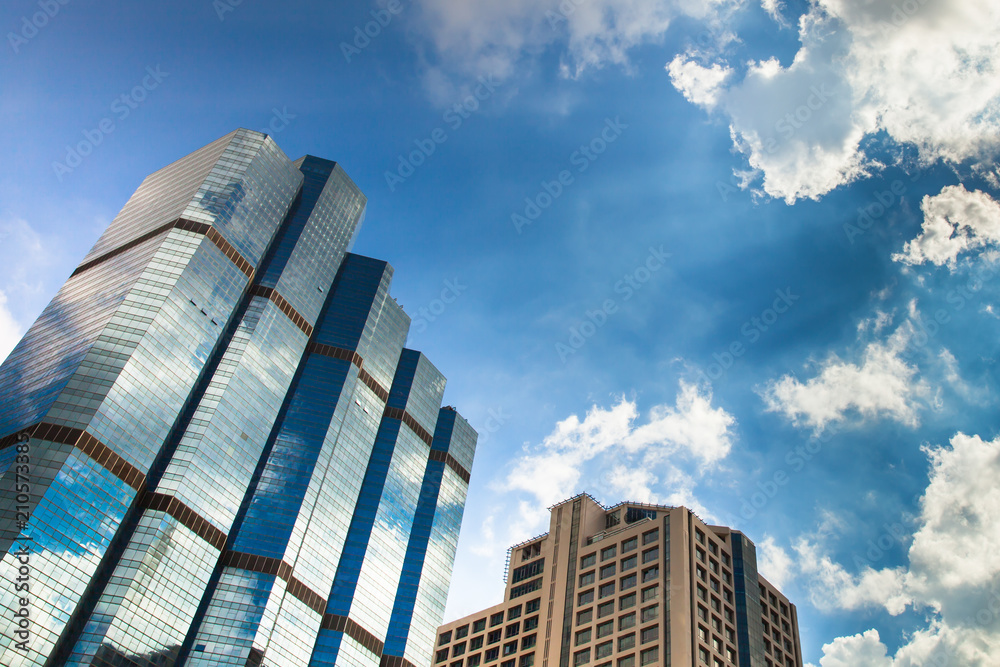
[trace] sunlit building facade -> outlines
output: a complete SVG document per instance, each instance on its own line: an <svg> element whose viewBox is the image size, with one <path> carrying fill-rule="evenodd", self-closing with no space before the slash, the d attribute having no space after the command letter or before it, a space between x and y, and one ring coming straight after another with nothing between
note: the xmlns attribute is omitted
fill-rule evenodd
<svg viewBox="0 0 1000 667"><path fill-rule="evenodd" d="M0 594L0 660L1 665L275 665L426 665L442 617L478 435L453 408L441 406L446 380L422 353L404 348L410 320L388 292L394 270L385 262L349 253L364 216L366 198L335 162L308 156L292 162L269 136L241 128L148 176L0 368L0 569L6 582Z"/></svg>
<svg viewBox="0 0 1000 667"><path fill-rule="evenodd" d="M439 627L432 667L803 667L795 606L757 571L755 545L740 532L704 523L687 508L625 503L609 508L582 494L550 508L550 532L509 549L504 602Z"/></svg>

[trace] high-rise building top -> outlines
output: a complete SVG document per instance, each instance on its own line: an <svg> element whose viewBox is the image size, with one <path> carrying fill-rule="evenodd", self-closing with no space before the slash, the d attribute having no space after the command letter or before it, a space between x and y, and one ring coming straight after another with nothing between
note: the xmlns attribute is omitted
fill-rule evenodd
<svg viewBox="0 0 1000 667"><path fill-rule="evenodd" d="M504 602L439 627L433 667L693 667L802 667L795 606L757 572L754 544L737 530L706 524L687 508L624 503L607 509L585 493L551 507L550 532L510 548Z"/></svg>
<svg viewBox="0 0 1000 667"><path fill-rule="evenodd" d="M422 353L404 348L410 320L388 292L394 270L385 262L349 253L364 217L366 199L336 163L309 156L291 162L269 136L241 128L148 176L0 368L0 570L7 581L27 562L27 594L5 585L0 593L0 615L13 624L28 607L27 621L0 634L0 665L411 665L427 663L444 606L478 435L453 408L441 408L445 379Z"/></svg>

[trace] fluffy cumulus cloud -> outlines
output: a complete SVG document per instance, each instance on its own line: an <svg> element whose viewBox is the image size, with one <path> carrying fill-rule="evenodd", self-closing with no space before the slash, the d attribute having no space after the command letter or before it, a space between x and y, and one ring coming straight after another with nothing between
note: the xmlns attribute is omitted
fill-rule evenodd
<svg viewBox="0 0 1000 667"><path fill-rule="evenodd" d="M958 256L965 252L1000 243L1000 204L986 193L976 190L971 192L961 185L944 187L938 195L924 197L920 206L924 216L921 233L914 239L906 243L902 253L894 255L894 260L914 265L930 262L938 266L947 265L954 268Z"/></svg>
<svg viewBox="0 0 1000 667"><path fill-rule="evenodd" d="M732 75L732 70L717 63L707 67L678 55L672 62L667 65L667 70L675 87L692 103L708 108L714 107L717 103L720 95L723 91L725 82Z"/></svg>
<svg viewBox="0 0 1000 667"><path fill-rule="evenodd" d="M795 562L787 551L777 544L773 536L766 536L757 546L757 552L758 570L769 582L780 589L785 587L795 574Z"/></svg>
<svg viewBox="0 0 1000 667"><path fill-rule="evenodd" d="M803 539L796 547L803 573L811 578L810 590L814 601L823 600L825 605L848 610L882 606L891 614L899 614L908 606L927 614L928 625L906 636L903 644L892 657L874 629L859 635L839 638L823 647L822 667L919 667L929 665L983 667L995 665L995 657L1000 654L1000 563L995 555L1000 547L1000 491L995 482L1000 474L1000 436L992 441L960 433L954 436L947 447L925 447L931 466L929 484L921 500L921 511L908 549L908 567L876 569L864 563L855 574L848 573L844 567L831 561L815 543ZM886 543L905 538L898 535L898 526L886 528Z"/></svg>
<svg viewBox="0 0 1000 667"><path fill-rule="evenodd" d="M1000 144L1000 24L1000 5L990 0L817 0L799 22L800 49L786 66L773 59L750 63L742 79L731 77L728 86L697 102L728 117L734 143L762 177L762 191L791 203L800 198L817 198L833 189L869 174L883 166L865 152L865 140L882 131L898 143L916 147L923 164L936 161L984 163L997 155ZM684 61L699 61L703 69L730 68L726 54L692 50L684 55ZM684 72L691 72L675 59L668 68L675 85L693 102ZM764 1L763 7L770 12L777 4Z"/></svg>
<svg viewBox="0 0 1000 667"><path fill-rule="evenodd" d="M504 491L521 491L534 498L541 508L566 499L587 488L602 487L602 491L629 493L630 499L654 502L662 500L653 488L667 481L678 481L675 462L685 460L703 469L717 463L727 456L732 446L732 429L736 420L728 412L711 404L712 396L694 385L681 382L675 405L663 405L652 408L645 422L641 423L635 402L623 399L610 408L592 407L583 420L574 415L558 423L553 431L538 446L527 449L522 456L515 460L502 485Z"/></svg>
<svg viewBox="0 0 1000 667"><path fill-rule="evenodd" d="M930 391L925 382L916 380L917 368L902 357L913 334L913 326L909 322L899 328L885 341L874 341L867 344L858 363L847 362L834 355L823 362L817 375L803 382L790 374L768 383L761 392L767 410L780 413L793 422L820 430L832 422L842 421L852 411L864 418L888 418L910 426L917 425L922 400Z"/></svg>

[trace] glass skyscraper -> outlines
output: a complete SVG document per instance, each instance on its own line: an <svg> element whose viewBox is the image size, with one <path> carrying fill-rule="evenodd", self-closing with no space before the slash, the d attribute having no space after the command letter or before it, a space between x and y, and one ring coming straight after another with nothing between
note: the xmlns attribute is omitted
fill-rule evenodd
<svg viewBox="0 0 1000 667"><path fill-rule="evenodd" d="M335 162L308 156L292 162L266 134L239 129L148 176L0 368L0 567L0 665L275 665L426 665L430 658L448 587L478 434L452 407L441 407L445 378L421 353L404 348L410 320L389 293L391 265L349 252L364 217L366 198Z"/></svg>

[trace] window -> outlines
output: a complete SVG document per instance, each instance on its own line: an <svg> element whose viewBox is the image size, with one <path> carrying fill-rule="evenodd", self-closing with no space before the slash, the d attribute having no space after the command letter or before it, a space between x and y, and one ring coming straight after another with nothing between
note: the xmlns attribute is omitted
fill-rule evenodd
<svg viewBox="0 0 1000 667"><path fill-rule="evenodd" d="M611 563L601 567L600 572L600 578L603 579L607 578L616 574L616 563Z"/></svg>
<svg viewBox="0 0 1000 667"><path fill-rule="evenodd" d="M658 596L658 586L651 586L643 589L642 588L641 597L642 602L646 602L650 600L656 599Z"/></svg>
<svg viewBox="0 0 1000 667"><path fill-rule="evenodd" d="M730 562L730 558L726 553L722 553L721 555L721 559L724 565L728 567L731 563Z"/></svg>
<svg viewBox="0 0 1000 667"><path fill-rule="evenodd" d="M635 613L630 613L619 617L618 621L618 625L619 631L625 630L635 626Z"/></svg>
<svg viewBox="0 0 1000 667"><path fill-rule="evenodd" d="M475 650L482 648L484 641L483 636L478 636L471 639L469 643L469 647L470 651Z"/></svg>
<svg viewBox="0 0 1000 667"><path fill-rule="evenodd" d="M507 620L509 621L520 617L521 615L522 609L521 605L517 605L517 606L510 608L507 613Z"/></svg>
<svg viewBox="0 0 1000 667"><path fill-rule="evenodd" d="M713 577L714 578L710 578L710 585L711 589L715 592L719 592L720 586L719 582Z"/></svg>
<svg viewBox="0 0 1000 667"><path fill-rule="evenodd" d="M620 589L624 591L635 586L637 582L637 576L634 574L621 578L620 583Z"/></svg>
<svg viewBox="0 0 1000 667"><path fill-rule="evenodd" d="M617 667L635 667L635 659L634 655L630 655L618 659Z"/></svg>
<svg viewBox="0 0 1000 667"><path fill-rule="evenodd" d="M719 612L721 607L721 603L719 599L713 596L710 601L711 606L714 611Z"/></svg>
<svg viewBox="0 0 1000 667"><path fill-rule="evenodd" d="M707 589L699 584L697 587L697 597L703 601L707 599Z"/></svg>
<svg viewBox="0 0 1000 667"><path fill-rule="evenodd" d="M539 620L539 616L534 616L528 618L524 621L523 628L525 632L532 630L538 627Z"/></svg>
<svg viewBox="0 0 1000 667"><path fill-rule="evenodd" d="M620 511L616 511L606 514L606 521L605 530L615 526L620 524Z"/></svg>
<svg viewBox="0 0 1000 667"><path fill-rule="evenodd" d="M607 621L596 626L596 637L601 638L609 635L614 632L614 621Z"/></svg>
<svg viewBox="0 0 1000 667"><path fill-rule="evenodd" d="M710 558L709 561L709 566L712 571L717 574L719 570L718 562Z"/></svg>
<svg viewBox="0 0 1000 667"><path fill-rule="evenodd" d="M653 566L642 571L642 579L643 583L646 583L657 580L659 572L658 566Z"/></svg>
<svg viewBox="0 0 1000 667"><path fill-rule="evenodd" d="M446 661L449 655L449 648L445 648L438 651L436 655L436 662L438 663Z"/></svg>
<svg viewBox="0 0 1000 667"><path fill-rule="evenodd" d="M452 631L446 631L439 636L439 640L438 645L442 646L451 642L452 638Z"/></svg>
<svg viewBox="0 0 1000 667"><path fill-rule="evenodd" d="M515 660L511 659L512 660L507 660L501 663L500 667L515 667Z"/></svg>
<svg viewBox="0 0 1000 667"><path fill-rule="evenodd" d="M604 598L615 594L615 583L616 582L612 581L601 585L599 589L599 598Z"/></svg>
<svg viewBox="0 0 1000 667"><path fill-rule="evenodd" d="M659 658L658 653L658 647L653 647L640 652L640 665L649 665L657 662Z"/></svg>
<svg viewBox="0 0 1000 667"><path fill-rule="evenodd" d="M596 659L599 659L607 657L611 655L613 651L613 641L608 641L595 647L595 655Z"/></svg>
<svg viewBox="0 0 1000 667"><path fill-rule="evenodd" d="M704 544L705 544L705 535L701 530L696 528L695 532L696 534L696 539L699 543Z"/></svg>
<svg viewBox="0 0 1000 667"><path fill-rule="evenodd" d="M590 590L583 592L578 595L578 605L583 605L590 604L594 599L594 592L592 588Z"/></svg>
<svg viewBox="0 0 1000 667"><path fill-rule="evenodd" d="M466 661L466 667L479 667L481 664L481 658L482 658L481 654L477 654L468 657Z"/></svg>
<svg viewBox="0 0 1000 667"><path fill-rule="evenodd" d="M624 554L629 552L633 550L637 547L637 538L633 537L629 539L624 541L621 546L621 552Z"/></svg>
<svg viewBox="0 0 1000 667"><path fill-rule="evenodd" d="M733 616L732 612L728 609L727 609L725 610L724 611L724 617L726 621L732 623L733 621Z"/></svg>
<svg viewBox="0 0 1000 667"><path fill-rule="evenodd" d="M535 654L531 653L520 658L519 667L533 667L535 663Z"/></svg>
<svg viewBox="0 0 1000 667"><path fill-rule="evenodd" d="M485 658L486 662L490 662L499 658L499 647L495 648L490 648L485 651Z"/></svg>
<svg viewBox="0 0 1000 667"><path fill-rule="evenodd" d="M721 626L722 628L721 622L717 617L713 616L711 620L713 629L717 632L721 631Z"/></svg>
<svg viewBox="0 0 1000 667"><path fill-rule="evenodd" d="M630 507L626 512L626 523L633 523L645 519L656 519L657 514L655 510Z"/></svg>
<svg viewBox="0 0 1000 667"><path fill-rule="evenodd" d="M619 599L619 609L622 610L629 608L634 607L636 603L636 597L635 593L634 593L624 596Z"/></svg>
<svg viewBox="0 0 1000 667"><path fill-rule="evenodd" d="M541 598L537 598L530 601L525 604L525 613L528 614L539 610L540 606Z"/></svg>
<svg viewBox="0 0 1000 667"><path fill-rule="evenodd" d="M587 586L594 583L595 579L595 571L591 571L580 575L579 580L579 586L582 587Z"/></svg>
<svg viewBox="0 0 1000 667"><path fill-rule="evenodd" d="M529 579L542 574L544 567L544 558L516 568L511 573L511 583L517 583L524 580Z"/></svg>
<svg viewBox="0 0 1000 667"><path fill-rule="evenodd" d="M512 587L510 595L511 600L520 596L540 589L542 585L542 579L538 578L523 584Z"/></svg>
<svg viewBox="0 0 1000 667"><path fill-rule="evenodd" d="M537 639L537 635L533 634L523 638L521 641L521 650L532 648L536 645Z"/></svg>
<svg viewBox="0 0 1000 667"><path fill-rule="evenodd" d="M634 648L635 644L635 633L630 633L630 634L623 636L618 639L618 650L619 652Z"/></svg>
<svg viewBox="0 0 1000 667"><path fill-rule="evenodd" d="M493 627L500 624L504 622L505 615L503 611L491 615L490 620L490 626Z"/></svg>
<svg viewBox="0 0 1000 667"><path fill-rule="evenodd" d="M457 644L452 647L452 653L453 657L456 657L465 654L466 645L465 641Z"/></svg>
<svg viewBox="0 0 1000 667"><path fill-rule="evenodd" d="M707 609L698 604L698 617L702 620L707 620L708 616Z"/></svg>
<svg viewBox="0 0 1000 667"><path fill-rule="evenodd" d="M658 538L658 529L654 529L654 530L643 533L642 538L643 545L647 545L655 542Z"/></svg>
<svg viewBox="0 0 1000 667"><path fill-rule="evenodd" d="M596 553L591 553L581 558L581 569L586 569L595 565L596 563Z"/></svg>
<svg viewBox="0 0 1000 667"><path fill-rule="evenodd" d="M640 643L645 644L658 639L659 634L658 632L659 628L658 624L642 629L640 635Z"/></svg>
<svg viewBox="0 0 1000 667"><path fill-rule="evenodd" d="M658 616L658 612L659 606L653 605L642 609L640 614L641 622L644 623L657 618Z"/></svg>
<svg viewBox="0 0 1000 667"><path fill-rule="evenodd" d="M508 638L512 637L518 634L520 630L520 623L513 623L513 624L506 626L505 637Z"/></svg>
<svg viewBox="0 0 1000 667"><path fill-rule="evenodd" d="M455 636L454 634L455 639L460 639L466 637L468 634L469 626L466 624L455 629Z"/></svg>
<svg viewBox="0 0 1000 667"><path fill-rule="evenodd" d="M484 631L486 627L486 620L485 618L473 622L472 631L475 634Z"/></svg>
<svg viewBox="0 0 1000 667"><path fill-rule="evenodd" d="M598 610L597 614L598 618L602 618L609 615L613 614L615 610L615 605L614 601L608 601L610 602L603 603L598 606Z"/></svg>
<svg viewBox="0 0 1000 667"><path fill-rule="evenodd" d="M700 562L705 562L706 558L706 554L704 550L697 546L695 550L696 552L696 557Z"/></svg>
<svg viewBox="0 0 1000 667"><path fill-rule="evenodd" d="M589 628L577 632L575 638L575 645L579 646L590 642L592 637L591 631Z"/></svg>
<svg viewBox="0 0 1000 667"><path fill-rule="evenodd" d="M498 643L502 638L502 630L496 630L490 632L487 637L487 644L493 644Z"/></svg>
<svg viewBox="0 0 1000 667"><path fill-rule="evenodd" d="M616 556L616 547L617 546L613 545L601 550L601 560L605 561Z"/></svg>
<svg viewBox="0 0 1000 667"><path fill-rule="evenodd" d="M709 660L709 655L706 649L702 647L699 647L699 661L707 665Z"/></svg>
<svg viewBox="0 0 1000 667"><path fill-rule="evenodd" d="M503 656L508 656L513 654L517 652L518 645L518 641L516 640L504 644L503 649Z"/></svg>
<svg viewBox="0 0 1000 667"><path fill-rule="evenodd" d="M703 581L707 580L707 572L705 568L699 565L700 566L696 566L696 573L697 577Z"/></svg>
<svg viewBox="0 0 1000 667"><path fill-rule="evenodd" d="M637 557L633 555L633 556L626 558L621 561L621 571L626 571L635 568L637 564Z"/></svg>
<svg viewBox="0 0 1000 667"><path fill-rule="evenodd" d="M578 665L589 664L591 657L591 650L588 648L574 654L574 665Z"/></svg>
<svg viewBox="0 0 1000 667"><path fill-rule="evenodd" d="M593 608L578 612L576 621L578 625L589 623L593 617ZM537 624L537 616L536 618L536 626Z"/></svg>
<svg viewBox="0 0 1000 667"><path fill-rule="evenodd" d="M645 564L653 561L657 559L659 555L658 548L653 548L647 550L643 552L642 557L642 562Z"/></svg>

